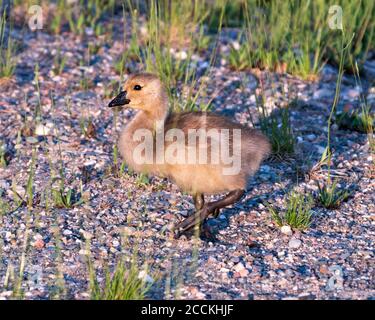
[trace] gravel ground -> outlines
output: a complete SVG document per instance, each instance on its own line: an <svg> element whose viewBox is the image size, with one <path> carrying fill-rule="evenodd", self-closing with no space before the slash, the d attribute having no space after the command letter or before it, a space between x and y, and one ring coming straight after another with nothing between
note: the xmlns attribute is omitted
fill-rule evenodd
<svg viewBox="0 0 375 320"><path fill-rule="evenodd" d="M288 75L256 70L241 73L231 70L226 61L232 32L226 30L219 48L221 56L209 75L207 97L215 95L213 111L228 115L249 126L257 113L255 95L260 93L260 82L263 86L267 108L285 104L293 98L298 99L291 109L291 121L297 143L296 155L286 160L270 159L264 162L242 201L231 208L223 210L218 218L207 222L219 232L215 243L183 237L175 241L171 227L192 210L191 197L182 193L170 182L154 177L146 184L135 174L127 172L119 176L113 174L113 148L121 128L132 116L132 111L121 111L114 122L114 113L106 107L110 97L108 83L120 80L114 69L114 61L123 50L122 39L117 39L109 46L100 39L87 36L84 42L67 33L57 37L41 32L37 34L14 32L24 43L14 79L0 84L0 138L11 156L8 166L0 169L0 187L3 206L9 203L11 208L0 217L0 298L9 299L12 292L9 285L24 262L25 270L22 285L26 299L44 299L53 297L59 287L59 274L63 274L65 294L62 298L89 299L86 257L89 253L99 273L107 264L111 267L123 256L129 256L137 247L139 262L147 261L151 265L150 276L155 278L149 298L218 299L375 299L374 272L374 164L366 135L355 132L340 130L334 124L332 134L334 154L332 167L341 184L352 189L352 196L338 210L328 210L317 206L313 208L313 222L309 230L283 233L272 221L264 201L282 206L285 194L291 189L316 192L316 182L325 180L326 172L322 169L311 171L323 153L327 135L327 121L335 90L336 69L327 65L317 81L305 81ZM51 183L58 184L58 178L51 180L51 166L57 176L62 164L66 184L77 192L81 190L85 202L71 209L45 208L44 196ZM25 194L33 150L35 149L34 205L30 212L25 205L14 209L12 186L21 195ZM360 90L351 76L344 76L339 108L357 107ZM34 65L39 64L39 79L42 109L41 125L34 129L39 135L30 136L30 125L39 100L34 79ZM64 72L58 77L50 70L59 47L68 58ZM89 66L81 67L79 62L86 54L88 41L95 43L100 50L91 57ZM369 75L364 80L364 94L372 105L375 100L375 87ZM89 118L93 119L93 127L90 137L84 137L80 125ZM207 67L210 58L203 53L196 60L199 74ZM375 68L375 59L366 63L366 73L371 75ZM88 90L81 90L79 84L83 76L87 79ZM134 70L140 66L129 64L129 69Z"/></svg>

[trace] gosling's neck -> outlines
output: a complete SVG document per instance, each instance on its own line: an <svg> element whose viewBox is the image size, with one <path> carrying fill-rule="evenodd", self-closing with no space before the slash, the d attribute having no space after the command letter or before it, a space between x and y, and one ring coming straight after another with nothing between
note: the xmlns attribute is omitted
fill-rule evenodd
<svg viewBox="0 0 375 320"><path fill-rule="evenodd" d="M169 111L167 99L160 99L160 101L156 100L152 107L145 106L141 108L133 119L129 124L129 126L135 129L140 128L144 128L152 130L154 132L159 128L163 126L169 113Z"/></svg>

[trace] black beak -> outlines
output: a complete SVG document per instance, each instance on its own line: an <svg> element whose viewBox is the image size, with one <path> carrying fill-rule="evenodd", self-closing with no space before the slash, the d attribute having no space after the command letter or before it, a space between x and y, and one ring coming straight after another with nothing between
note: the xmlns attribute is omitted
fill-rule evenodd
<svg viewBox="0 0 375 320"><path fill-rule="evenodd" d="M127 91L121 91L108 105L108 107L111 107L122 106L130 103L130 100L126 98Z"/></svg>

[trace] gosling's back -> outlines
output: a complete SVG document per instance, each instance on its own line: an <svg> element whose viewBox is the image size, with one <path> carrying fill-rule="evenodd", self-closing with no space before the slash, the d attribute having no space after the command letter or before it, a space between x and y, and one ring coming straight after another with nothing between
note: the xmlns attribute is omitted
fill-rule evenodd
<svg viewBox="0 0 375 320"><path fill-rule="evenodd" d="M192 193L216 193L246 188L248 178L256 172L261 162L270 153L270 145L266 137L257 130L248 128L232 121L228 118L211 113L199 112L172 113L167 116L164 123L164 132L165 136L172 129L178 129L184 133L185 139L178 147L184 149L183 158L172 164L167 161L157 164L156 157L158 145L153 141L154 158L152 164L138 165L132 158L136 144L130 140L136 129L154 129L146 115L141 111L125 129L120 139L120 152L133 170L167 177L174 181L182 190ZM197 144L192 146L188 140L189 132L201 129L206 133L213 129L219 131L228 129L229 135L227 141L229 145L223 145L222 141L210 136L207 140L207 144L202 144L201 140L197 140ZM233 174L228 174L228 170L233 164L229 164L224 161L220 152L223 148L227 148L230 154L238 156L240 163L235 164L240 167ZM207 162L201 163L197 160L202 152L207 154ZM169 148L176 141L165 141L163 147L164 152ZM193 152L196 156L197 162L189 163L189 156ZM241 132L239 142L234 135L235 128ZM212 147L217 144L221 145L219 149Z"/></svg>
<svg viewBox="0 0 375 320"><path fill-rule="evenodd" d="M262 160L270 153L270 145L267 138L261 133L254 129L247 128L230 120L229 118L206 112L183 112L185 113L170 114L166 120L165 125L165 132L172 128L176 128L181 129L187 137L190 129L197 130L202 129L208 133L213 129L219 131L228 130L229 135L227 141L219 141L220 149L213 149L213 144L218 142L211 138L207 139L207 146L197 145L198 152L207 152L208 158L207 164L194 164L166 165L168 176L173 180L185 191L201 193L216 193L238 189L245 189L249 177L255 173L258 169ZM229 169L235 164L225 162L222 158L222 153L223 148L228 150L230 155L239 157L240 162L234 165L239 165L238 171L236 168ZM233 132L237 129L241 133L239 142ZM186 147L186 159L192 147L187 144ZM215 159L219 159L218 164L213 163Z"/></svg>

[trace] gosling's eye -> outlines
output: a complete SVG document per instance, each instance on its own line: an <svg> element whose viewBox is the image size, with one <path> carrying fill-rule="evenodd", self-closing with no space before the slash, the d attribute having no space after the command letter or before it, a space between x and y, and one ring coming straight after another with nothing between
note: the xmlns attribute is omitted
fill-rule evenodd
<svg viewBox="0 0 375 320"><path fill-rule="evenodd" d="M138 90L138 91L142 89L143 88L139 85L135 85L134 88L134 90Z"/></svg>

